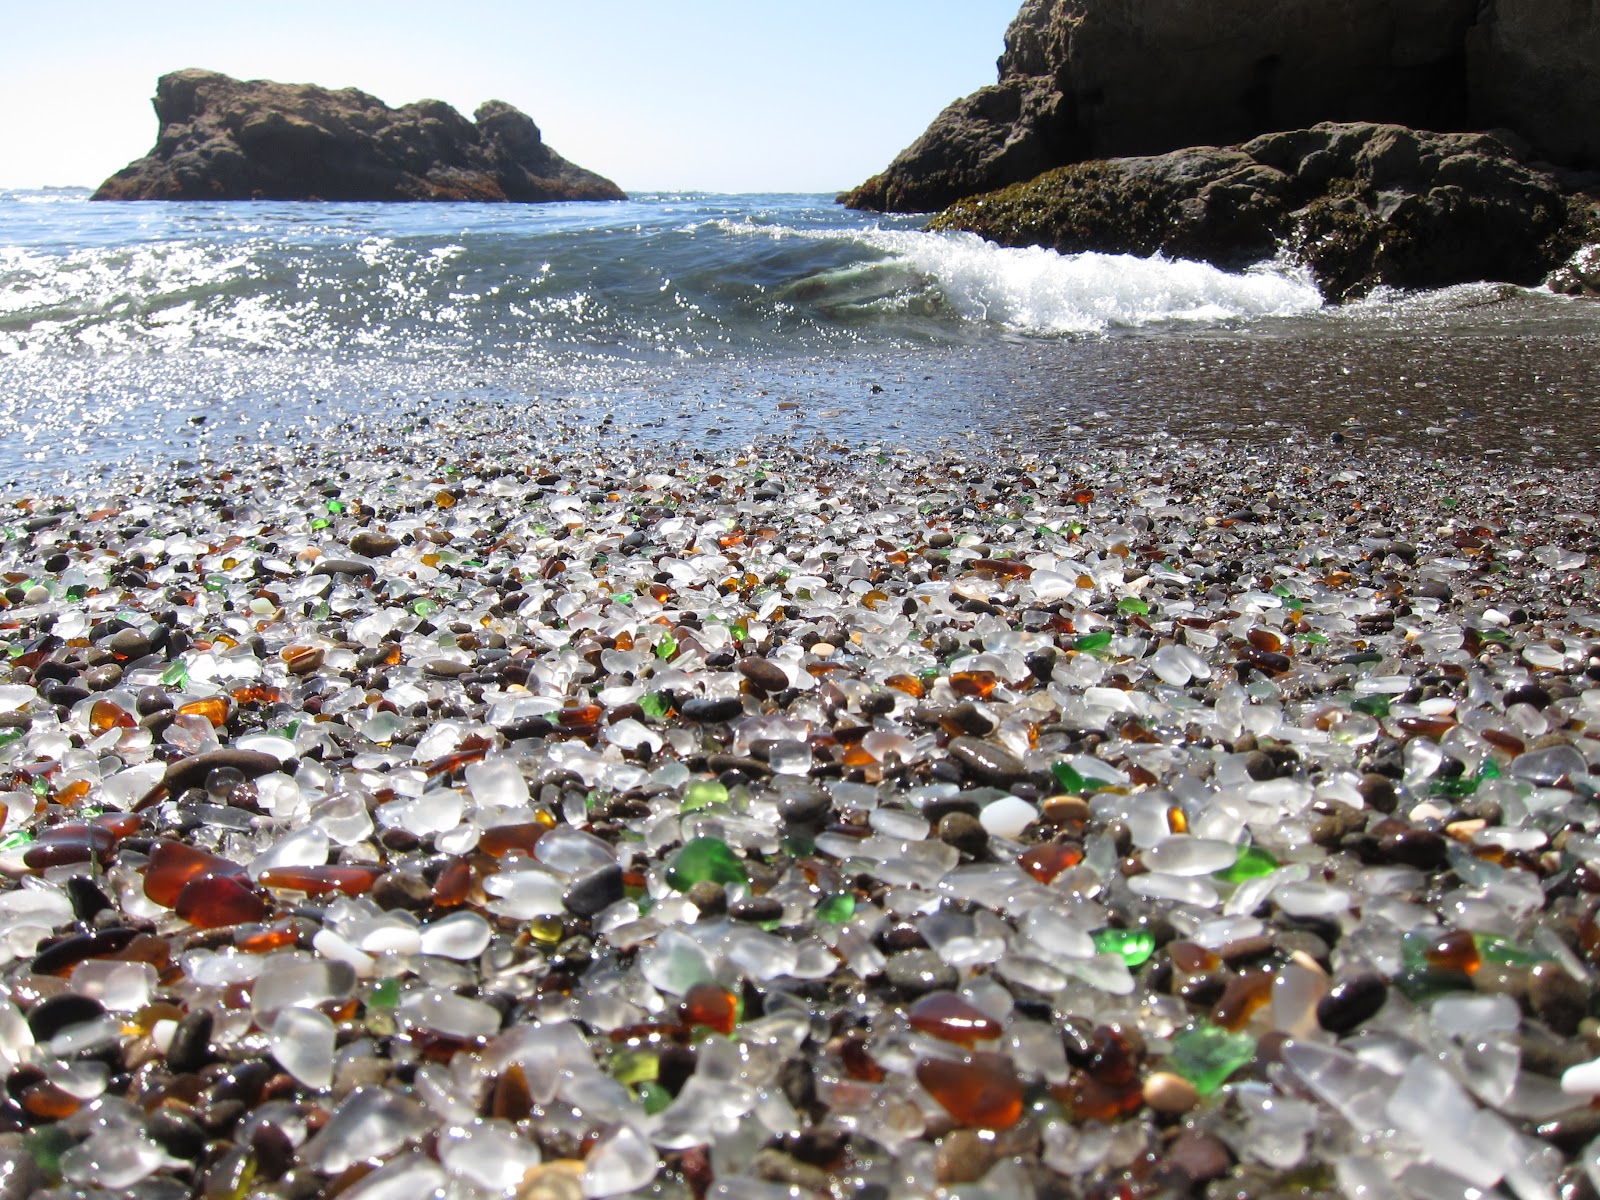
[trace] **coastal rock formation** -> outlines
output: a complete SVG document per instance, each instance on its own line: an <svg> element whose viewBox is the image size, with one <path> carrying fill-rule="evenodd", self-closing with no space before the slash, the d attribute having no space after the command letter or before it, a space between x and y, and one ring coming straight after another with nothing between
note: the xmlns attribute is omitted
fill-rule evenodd
<svg viewBox="0 0 1600 1200"><path fill-rule="evenodd" d="M1470 29L1467 44L1473 115L1482 127L1500 125L1517 130L1553 161L1592 169L1600 167L1600 21L1600 7L1586 0L1495 0L1494 19Z"/></svg>
<svg viewBox="0 0 1600 1200"><path fill-rule="evenodd" d="M154 150L106 180L92 197L98 200L154 200L503 201L606 200L626 198L612 181L571 164L545 145L532 119L500 100L481 105L471 122L442 101L424 100L394 109L358 90L235 79L215 72L190 69L162 76L154 103L161 130Z"/></svg>
<svg viewBox="0 0 1600 1200"><path fill-rule="evenodd" d="M1580 197L1568 197L1557 178L1524 162L1513 148L1489 135L1420 133L1395 125L1323 123L1309 129L1271 134L1229 148L1201 147L1161 155L1081 163L1047 172L1030 182L958 203L935 218L933 229L972 231L1005 246L1043 245L1063 252L1164 253L1237 269L1270 257L1281 244L1307 265L1330 300L1359 297L1379 285L1422 289L1484 279L1534 285L1597 233L1593 207Z"/></svg>
<svg viewBox="0 0 1600 1200"><path fill-rule="evenodd" d="M953 104L883 172L840 198L853 207L893 211L932 211L971 194L1025 180L1051 168L1088 159L1157 154L1188 146L1233 144L1266 133L1331 121L1391 122L1434 130L1510 128L1555 162L1582 167L1600 158L1600 78L1591 68L1600 52L1600 8L1581 0L1351 0L1234 0L1222 5L1184 0L1026 0L1007 32L997 83Z"/></svg>

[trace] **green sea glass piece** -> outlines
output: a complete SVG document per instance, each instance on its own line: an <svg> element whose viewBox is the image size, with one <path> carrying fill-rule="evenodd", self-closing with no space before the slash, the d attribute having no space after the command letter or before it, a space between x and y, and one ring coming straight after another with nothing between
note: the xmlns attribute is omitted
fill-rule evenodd
<svg viewBox="0 0 1600 1200"><path fill-rule="evenodd" d="M1051 772L1056 784L1063 792L1077 794L1087 794L1102 790L1111 786L1102 780L1084 776L1063 759L1052 765Z"/></svg>
<svg viewBox="0 0 1600 1200"><path fill-rule="evenodd" d="M669 660L676 654L678 646L675 638L669 633L665 633L656 644L654 651L656 656L663 660Z"/></svg>
<svg viewBox="0 0 1600 1200"><path fill-rule="evenodd" d="M186 664L181 660L175 660L162 673L160 679L163 685L168 686L183 687L188 683L188 672Z"/></svg>
<svg viewBox="0 0 1600 1200"><path fill-rule="evenodd" d="M826 898L818 905L816 913L819 920L831 924L841 924L849 920L856 910L856 898L851 893L841 893Z"/></svg>
<svg viewBox="0 0 1600 1200"><path fill-rule="evenodd" d="M373 988L368 1001L368 1008L393 1008L398 1006L400 989L398 979L390 978L379 981Z"/></svg>
<svg viewBox="0 0 1600 1200"><path fill-rule="evenodd" d="M1353 701L1351 706L1354 710L1376 718L1387 718L1390 714L1390 702L1384 695L1370 695L1361 697Z"/></svg>
<svg viewBox="0 0 1600 1200"><path fill-rule="evenodd" d="M1120 956L1128 967L1137 967L1149 959L1155 950L1155 939L1149 931L1142 929L1108 929L1097 931L1092 936L1097 953L1112 953Z"/></svg>
<svg viewBox="0 0 1600 1200"><path fill-rule="evenodd" d="M715 804L726 804L729 797L728 789L722 783L712 780L696 780L687 785L681 807L682 811L693 811L705 808Z"/></svg>
<svg viewBox="0 0 1600 1200"><path fill-rule="evenodd" d="M7 851L31 844L35 839L35 835L28 829L19 829L0 839L0 851Z"/></svg>
<svg viewBox="0 0 1600 1200"><path fill-rule="evenodd" d="M724 884L745 883L749 881L738 855L723 841L713 837L699 837L689 841L671 858L666 870L666 883L675 890L686 893L695 883L707 880Z"/></svg>
<svg viewBox="0 0 1600 1200"><path fill-rule="evenodd" d="M1113 634L1108 630L1102 630L1076 638L1073 644L1073 648L1079 651L1090 652L1108 647L1112 640Z"/></svg>
<svg viewBox="0 0 1600 1200"><path fill-rule="evenodd" d="M648 1081L638 1084L636 1090L646 1116L653 1116L667 1108L673 1101L673 1095L657 1083Z"/></svg>
<svg viewBox="0 0 1600 1200"><path fill-rule="evenodd" d="M61 1126L52 1124L22 1135L23 1153L30 1158L46 1178L53 1181L61 1179L61 1156L79 1141Z"/></svg>
<svg viewBox="0 0 1600 1200"><path fill-rule="evenodd" d="M1127 597L1118 602L1117 609L1122 613L1134 615L1148 615L1150 610L1147 602L1137 597Z"/></svg>
<svg viewBox="0 0 1600 1200"><path fill-rule="evenodd" d="M1214 873L1214 877L1222 882L1238 883L1268 875L1280 865L1273 856L1257 847L1250 846L1242 849L1233 865Z"/></svg>
<svg viewBox="0 0 1600 1200"><path fill-rule="evenodd" d="M1235 1071L1255 1058L1256 1040L1247 1033L1234 1033L1215 1025L1200 1024L1173 1037L1168 1065L1174 1072L1189 1080L1202 1096L1215 1092Z"/></svg>
<svg viewBox="0 0 1600 1200"><path fill-rule="evenodd" d="M671 700L663 693L658 692L646 694L640 698L639 703L646 715L654 719L661 719L667 716L671 708Z"/></svg>

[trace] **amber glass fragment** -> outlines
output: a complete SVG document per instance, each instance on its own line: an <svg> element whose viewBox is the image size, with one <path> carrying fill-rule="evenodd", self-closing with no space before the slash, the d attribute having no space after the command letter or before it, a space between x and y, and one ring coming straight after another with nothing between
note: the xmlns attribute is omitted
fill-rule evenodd
<svg viewBox="0 0 1600 1200"><path fill-rule="evenodd" d="M431 897L434 903L441 907L453 907L465 902L472 884L472 872L470 864L466 859L458 858L444 867L436 879L431 891Z"/></svg>
<svg viewBox="0 0 1600 1200"><path fill-rule="evenodd" d="M178 712L183 715L194 715L203 717L215 727L220 728L225 726L229 717L230 699L225 696L214 696L185 703L179 707Z"/></svg>
<svg viewBox="0 0 1600 1200"><path fill-rule="evenodd" d="M683 1024L690 1027L705 1026L724 1035L731 1035L737 1026L739 1011L738 997L715 983L707 981L694 985L685 994L679 1011Z"/></svg>
<svg viewBox="0 0 1600 1200"><path fill-rule="evenodd" d="M216 928L265 920L270 911L265 901L240 877L225 875L209 875L193 879L184 886L173 907L179 916L199 928Z"/></svg>
<svg viewBox="0 0 1600 1200"><path fill-rule="evenodd" d="M270 868L259 875L259 882L266 887L302 892L310 896L318 896L337 891L350 896L361 895L370 890L382 871L375 868L344 865L324 865L320 866L289 866Z"/></svg>
<svg viewBox="0 0 1600 1200"><path fill-rule="evenodd" d="M1211 1018L1215 1024L1232 1032L1238 1032L1248 1023L1251 1017L1269 1003L1274 983L1274 975L1263 970L1236 976L1228 982L1221 997L1212 1008Z"/></svg>
<svg viewBox="0 0 1600 1200"><path fill-rule="evenodd" d="M91 731L98 736L116 728L134 728L137 724L135 718L123 708L109 700L102 699L96 701L91 708L89 723Z"/></svg>
<svg viewBox="0 0 1600 1200"><path fill-rule="evenodd" d="M1018 865L1032 877L1045 884L1051 883L1061 872L1082 862L1083 854L1081 847L1071 843L1051 842L1034 846L1023 852L1018 859Z"/></svg>
<svg viewBox="0 0 1600 1200"><path fill-rule="evenodd" d="M916 1068L917 1079L924 1088L956 1121L965 1126L992 1129L1008 1129L1021 1118L1024 1106L1023 1086L1011 1061L1004 1056L979 1052L966 1061L930 1058L922 1060Z"/></svg>
<svg viewBox="0 0 1600 1200"><path fill-rule="evenodd" d="M885 686L902 692L915 698L922 698L925 694L925 688L921 680L916 676L902 673L890 676L884 680Z"/></svg>
<svg viewBox="0 0 1600 1200"><path fill-rule="evenodd" d="M1438 970L1459 972L1470 975L1475 973L1482 964L1476 941L1469 932L1458 930L1442 935L1423 951L1423 956L1430 966Z"/></svg>
<svg viewBox="0 0 1600 1200"><path fill-rule="evenodd" d="M931 992L918 999L907 1011L908 1022L915 1029L930 1036L959 1044L970 1049L978 1042L992 1040L1002 1035L1001 1023L960 997L950 992Z"/></svg>
<svg viewBox="0 0 1600 1200"><path fill-rule="evenodd" d="M952 690L959 695L975 698L987 698L995 691L999 681L994 672L985 670L976 671L960 671L952 673L949 679Z"/></svg>
<svg viewBox="0 0 1600 1200"><path fill-rule="evenodd" d="M218 856L177 842L163 841L153 846L144 877L145 895L154 902L168 908L175 907L179 895L187 884L195 879L215 875L238 875L243 873L242 867Z"/></svg>
<svg viewBox="0 0 1600 1200"><path fill-rule="evenodd" d="M548 831L545 825L536 821L532 821L491 827L483 831L479 838L478 850L499 859L514 850L530 855L542 836Z"/></svg>

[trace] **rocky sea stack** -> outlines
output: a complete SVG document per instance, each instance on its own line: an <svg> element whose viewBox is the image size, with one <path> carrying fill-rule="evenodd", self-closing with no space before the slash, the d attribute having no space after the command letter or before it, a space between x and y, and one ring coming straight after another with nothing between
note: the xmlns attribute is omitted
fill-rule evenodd
<svg viewBox="0 0 1600 1200"><path fill-rule="evenodd" d="M841 198L855 208L908 212L936 210L970 195L1027 180L1051 168L1091 159L1159 154L1191 146L1226 145L1326 121L1395 123L1434 131L1510 129L1551 163L1580 168L1600 167L1600 79L1591 68L1600 52L1600 10L1591 5L1531 0L1426 0L1352 0L1334 6L1310 0L1238 0L1222 6L1147 0L1027 0L1006 33L998 83L952 104L887 169Z"/></svg>
<svg viewBox="0 0 1600 1200"><path fill-rule="evenodd" d="M161 77L154 103L161 130L154 150L106 180L92 197L98 200L209 200L466 201L529 202L624 199L624 193L608 179L570 163L545 145L534 121L512 106L496 100L481 105L470 121L442 101L424 100L393 109L361 90L235 79L215 72L190 68Z"/></svg>

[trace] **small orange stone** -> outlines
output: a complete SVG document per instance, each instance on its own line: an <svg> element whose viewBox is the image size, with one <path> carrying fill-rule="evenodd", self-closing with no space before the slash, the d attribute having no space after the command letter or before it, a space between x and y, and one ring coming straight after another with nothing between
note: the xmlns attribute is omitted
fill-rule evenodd
<svg viewBox="0 0 1600 1200"><path fill-rule="evenodd" d="M999 681L994 672L985 670L977 671L959 671L951 674L949 680L952 690L959 695L975 698L987 698L995 691Z"/></svg>
<svg viewBox="0 0 1600 1200"><path fill-rule="evenodd" d="M1053 842L1039 844L1023 852L1018 859L1018 865L1031 876L1043 884L1049 884L1063 871L1082 862L1084 856L1081 847L1070 843Z"/></svg>
<svg viewBox="0 0 1600 1200"><path fill-rule="evenodd" d="M732 1034L737 1025L739 1008L738 997L713 982L706 981L692 986L685 994L680 1009L681 1021L689 1027L704 1026L726 1036Z"/></svg>
<svg viewBox="0 0 1600 1200"><path fill-rule="evenodd" d="M230 701L227 696L214 696L182 704L177 711L183 715L195 715L203 717L215 727L220 728L225 726L229 717Z"/></svg>
<svg viewBox="0 0 1600 1200"><path fill-rule="evenodd" d="M481 833L478 844L479 850L496 858L502 857L514 850L527 854L532 852L540 839L548 831L545 825L536 821L531 821L491 827Z"/></svg>
<svg viewBox="0 0 1600 1200"><path fill-rule="evenodd" d="M341 865L269 867L257 879L265 887L301 892L309 896L318 896L337 891L349 896L361 895L369 891L382 872L375 868Z"/></svg>
<svg viewBox="0 0 1600 1200"><path fill-rule="evenodd" d="M138 724L133 716L117 704L109 700L102 699L95 702L91 709L89 722L92 732L99 735L116 728L134 728Z"/></svg>
<svg viewBox="0 0 1600 1200"><path fill-rule="evenodd" d="M885 686L916 698L922 698L925 694L925 687L921 680L913 675L902 673L890 676L884 680Z"/></svg>
<svg viewBox="0 0 1600 1200"><path fill-rule="evenodd" d="M471 865L466 859L458 858L445 866L436 879L431 891L431 897L434 903L441 907L454 907L465 901L471 889L472 881Z"/></svg>
<svg viewBox="0 0 1600 1200"><path fill-rule="evenodd" d="M174 908L181 892L193 880L214 875L243 874L243 868L223 858L177 842L161 841L152 848L144 877L144 890L147 898L164 907Z"/></svg>
<svg viewBox="0 0 1600 1200"><path fill-rule="evenodd" d="M1000 1023L959 996L949 992L931 992L918 999L907 1011L908 1022L914 1029L939 1039L959 1044L970 1049L979 1041L988 1041L999 1037L1004 1029Z"/></svg>
<svg viewBox="0 0 1600 1200"><path fill-rule="evenodd" d="M1481 965L1481 958L1475 940L1469 932L1458 930L1445 934L1424 950L1423 956L1430 966L1440 970L1459 972L1470 975L1475 973Z"/></svg>
<svg viewBox="0 0 1600 1200"><path fill-rule="evenodd" d="M201 929L217 928L265 920L270 911L264 900L241 878L224 875L212 875L194 879L185 884L174 906L178 916Z"/></svg>
<svg viewBox="0 0 1600 1200"><path fill-rule="evenodd" d="M1213 1007L1211 1015L1214 1023L1230 1031L1237 1032L1243 1028L1254 1014L1262 1009L1270 1002L1275 976L1264 970L1239 975L1228 981L1222 996Z"/></svg>
<svg viewBox="0 0 1600 1200"><path fill-rule="evenodd" d="M956 1121L965 1126L992 1129L1006 1129L1016 1124L1024 1111L1024 1089L1014 1067L1008 1057L990 1053L976 1053L967 1061L931 1058L922 1060L915 1069L919 1083Z"/></svg>

